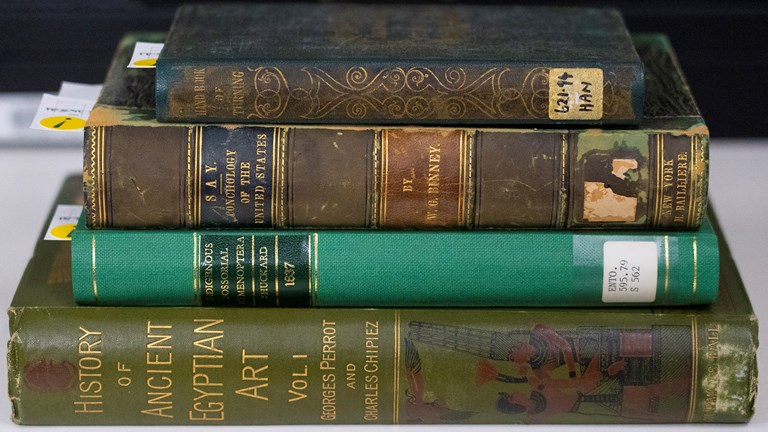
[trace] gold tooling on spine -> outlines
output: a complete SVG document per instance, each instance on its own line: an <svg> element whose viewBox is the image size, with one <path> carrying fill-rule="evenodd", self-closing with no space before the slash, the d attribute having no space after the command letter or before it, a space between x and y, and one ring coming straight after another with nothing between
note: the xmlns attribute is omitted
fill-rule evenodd
<svg viewBox="0 0 768 432"><path fill-rule="evenodd" d="M568 134L564 132L561 136L561 163L560 196L559 208L557 214L557 219L552 226L555 228L565 227L567 225L566 214L568 203L568 196L570 192L570 187L567 187L566 182L566 178L568 150Z"/></svg>
<svg viewBox="0 0 768 432"><path fill-rule="evenodd" d="M379 217L380 205L379 201L380 197L380 181L379 177L380 167L381 142L382 138L383 130L379 130L374 132L373 136L372 165L373 163L371 180L372 184L372 190L371 205L372 207L370 224L373 229L379 226Z"/></svg>
<svg viewBox="0 0 768 432"><path fill-rule="evenodd" d="M276 306L279 306L279 281L278 256L279 258L278 251L278 242L279 236L275 235L274 253L275 267L275 302Z"/></svg>
<svg viewBox="0 0 768 432"><path fill-rule="evenodd" d="M92 263L91 274L92 278L94 299L94 303L98 303L98 298L97 277L96 279L97 274L96 269L96 237L92 234Z"/></svg>
<svg viewBox="0 0 768 432"><path fill-rule="evenodd" d="M200 240L198 232L193 232L193 272L192 276L193 284L193 297L196 305L202 305L202 297L198 295L199 293L199 252Z"/></svg>
<svg viewBox="0 0 768 432"><path fill-rule="evenodd" d="M395 311L394 328L394 339L393 343L394 347L394 358L393 381L393 424L399 424L399 406L400 384L400 375L401 335L401 319L399 311Z"/></svg>
<svg viewBox="0 0 768 432"><path fill-rule="evenodd" d="M669 273L670 269L669 252L669 236L665 234L664 239L664 243L665 265L665 283L664 288L665 298L669 297L668 296L669 284Z"/></svg>
<svg viewBox="0 0 768 432"><path fill-rule="evenodd" d="M192 209L193 205L192 202L194 193L192 183L193 182L191 165L192 167L192 139L194 127L189 127L187 130L187 156L186 179L187 186L186 191L187 205L186 218L186 223L194 226L194 222Z"/></svg>
<svg viewBox="0 0 768 432"><path fill-rule="evenodd" d="M697 289L698 267L697 244L697 240L696 236L693 236L692 246L693 256L693 272L692 295L692 299L695 299Z"/></svg>
<svg viewBox="0 0 768 432"><path fill-rule="evenodd" d="M465 195L465 176L466 172L465 167L466 135L466 131L461 131L459 138L459 172L458 176L459 186L457 209L457 227L464 227L464 219L463 215L464 211L464 205L466 200Z"/></svg>
<svg viewBox="0 0 768 432"><path fill-rule="evenodd" d="M203 131L202 126L196 126L196 143L195 154L197 159L194 165L195 169L195 180L194 185L196 189L194 195L196 201L194 206L195 212L193 222L196 226L200 226L201 211L202 169L202 159Z"/></svg>
<svg viewBox="0 0 768 432"><path fill-rule="evenodd" d="M692 351L692 359L691 382L688 415L687 420L690 424L693 420L695 409L696 397L698 381L698 325L697 318L693 317L691 325Z"/></svg>
<svg viewBox="0 0 768 432"><path fill-rule="evenodd" d="M256 306L256 276L255 253L255 236L251 234L251 274L252 302L253 306Z"/></svg>
<svg viewBox="0 0 768 432"><path fill-rule="evenodd" d="M381 161L382 165L381 174L381 187L382 191L381 194L380 215L379 222L381 226L386 224L387 201L388 181L388 130L382 130L381 149Z"/></svg>
<svg viewBox="0 0 768 432"><path fill-rule="evenodd" d="M464 215L464 227L470 227L470 221L475 219L470 217L470 215L474 214L473 171L474 142L477 131L475 130L468 134L468 144L467 167L466 185L465 188L469 191L466 195L466 203Z"/></svg>

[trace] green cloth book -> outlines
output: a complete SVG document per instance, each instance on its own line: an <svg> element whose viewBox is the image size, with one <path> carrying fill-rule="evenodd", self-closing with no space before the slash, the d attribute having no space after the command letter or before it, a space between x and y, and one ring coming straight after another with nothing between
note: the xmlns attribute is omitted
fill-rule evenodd
<svg viewBox="0 0 768 432"><path fill-rule="evenodd" d="M683 308L515 309L393 309L268 308L257 311L235 308L77 306L72 295L69 243L40 240L10 307L9 390L14 422L25 424L89 425L112 424L169 425L399 423L619 423L746 422L752 416L757 386L756 350L757 321L726 244L722 243L719 296L712 306ZM82 202L78 179L70 179L58 203Z"/></svg>
<svg viewBox="0 0 768 432"><path fill-rule="evenodd" d="M330 230L320 231L286 230L87 230L82 220L72 235L72 266L75 301L87 305L174 305L391 307L607 306L621 304L685 305L711 303L717 295L718 242L707 218L699 231L438 231Z"/></svg>
<svg viewBox="0 0 768 432"><path fill-rule="evenodd" d="M536 228L697 229L707 205L709 134L667 38L658 34L634 35L634 42L645 64L645 116L639 127L595 129L570 129L451 127L348 125L274 125L159 123L155 118L155 70L127 68L135 43L164 41L164 33L128 34L119 45L100 96L85 127L84 158L87 223L90 228L390 228L451 229Z"/></svg>
<svg viewBox="0 0 768 432"><path fill-rule="evenodd" d="M187 5L179 7L157 62L157 119L167 122L426 124L527 124L637 124L642 117L644 87L642 66L620 14L613 9L487 5L253 4L229 4Z"/></svg>

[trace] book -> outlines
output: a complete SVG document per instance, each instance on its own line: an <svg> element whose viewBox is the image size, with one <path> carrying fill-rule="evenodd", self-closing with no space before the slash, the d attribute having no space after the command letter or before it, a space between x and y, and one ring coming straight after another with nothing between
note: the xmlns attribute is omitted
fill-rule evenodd
<svg viewBox="0 0 768 432"><path fill-rule="evenodd" d="M152 305L253 306L422 307L570 306L631 304L682 305L711 303L717 295L718 242L707 218L699 231L648 231L499 230L491 231L282 230L89 230L82 219L72 235L72 266L75 301L87 305Z"/></svg>
<svg viewBox="0 0 768 432"><path fill-rule="evenodd" d="M642 117L643 69L620 13L611 9L470 5L385 5L315 4L290 5L276 4L240 4L236 5L192 5L179 7L157 62L157 108L159 121L262 123L461 124L567 124L637 124Z"/></svg>
<svg viewBox="0 0 768 432"><path fill-rule="evenodd" d="M524 309L339 309L275 308L258 311L230 308L76 306L72 293L69 244L40 239L10 307L9 390L14 421L24 424L262 424L397 423L537 423L746 422L752 416L757 386L756 354L757 322L726 243L722 243L718 300L712 306L680 308ZM78 180L71 178L58 203L82 202Z"/></svg>
<svg viewBox="0 0 768 432"><path fill-rule="evenodd" d="M431 229L498 228L628 228L693 229L700 226L707 202L709 134L689 90L668 40L663 35L636 35L634 41L646 64L646 116L639 128L607 129L496 129L444 127L304 126L168 124L155 121L154 70L126 68L136 41L163 41L164 34L128 34L119 46L99 98L85 127L84 160L87 224L91 228L193 228L197 227L244 228L427 228Z"/></svg>

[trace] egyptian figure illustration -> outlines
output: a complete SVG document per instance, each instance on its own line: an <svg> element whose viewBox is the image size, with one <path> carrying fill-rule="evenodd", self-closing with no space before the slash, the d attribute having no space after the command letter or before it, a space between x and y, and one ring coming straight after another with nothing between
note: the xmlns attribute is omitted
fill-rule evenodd
<svg viewBox="0 0 768 432"><path fill-rule="evenodd" d="M638 194L640 171L644 163L644 159L636 149L614 149L610 150L595 150L587 152L582 158L582 164L584 184L583 219L594 222L632 222L636 220L638 204Z"/></svg>
<svg viewBox="0 0 768 432"><path fill-rule="evenodd" d="M442 399L436 399L427 403L425 396L425 379L418 351L410 340L406 339L404 342L406 354L405 358L406 374L408 385L406 392L407 401L405 410L407 416L411 422L426 423L456 423L471 418L475 413L467 411L455 410L448 407Z"/></svg>
<svg viewBox="0 0 768 432"><path fill-rule="evenodd" d="M672 370L664 372L661 348L662 332L685 332L686 328L656 326L642 329L625 329L594 327L575 327L559 331L540 323L529 328L503 332L445 324L411 321L405 344L407 356L406 365L408 383L406 412L409 420L438 422L450 418L453 422L470 417L466 407L453 406L448 410L448 394L427 404L424 399L425 389L428 385L418 348L440 349L478 357L475 384L477 388L495 392L495 412L504 415L522 416L516 421L547 422L563 415L600 415L647 421L681 421L687 412L688 392L690 385L690 361L669 365ZM446 354L440 361L447 361L452 357ZM443 381L460 377L443 377ZM464 413L465 417L456 417L457 413ZM665 404L665 399L676 402Z"/></svg>

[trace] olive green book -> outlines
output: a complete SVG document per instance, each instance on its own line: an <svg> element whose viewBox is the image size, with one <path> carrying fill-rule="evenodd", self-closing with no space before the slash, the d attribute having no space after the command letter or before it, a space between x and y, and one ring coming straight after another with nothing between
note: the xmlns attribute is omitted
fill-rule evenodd
<svg viewBox="0 0 768 432"><path fill-rule="evenodd" d="M165 122L428 124L520 124L637 124L642 117L644 87L642 66L619 11L599 8L482 5L282 4L278 2L266 4L187 4L178 9L157 62L157 118Z"/></svg>
<svg viewBox="0 0 768 432"><path fill-rule="evenodd" d="M756 357L757 321L727 246L723 241L718 301L707 307L669 308L535 309L336 309L310 308L249 310L240 308L76 306L72 293L69 243L40 240L10 307L9 386L14 421L24 424L73 425L126 424L167 425L393 423L598 423L747 422L753 413L757 384ZM81 202L78 178L69 181L58 203Z"/></svg>

